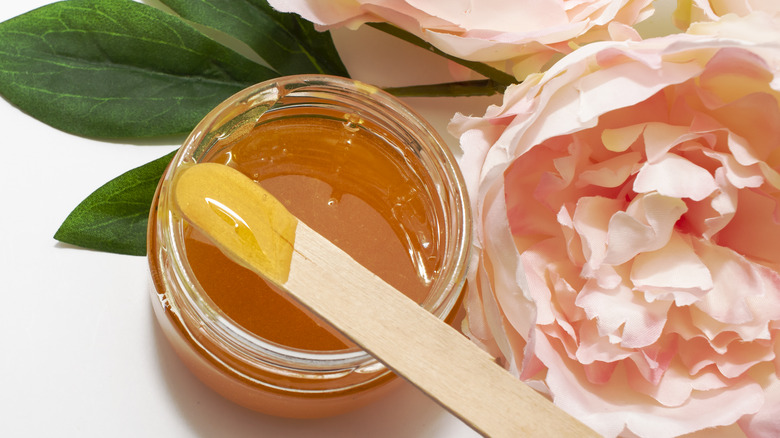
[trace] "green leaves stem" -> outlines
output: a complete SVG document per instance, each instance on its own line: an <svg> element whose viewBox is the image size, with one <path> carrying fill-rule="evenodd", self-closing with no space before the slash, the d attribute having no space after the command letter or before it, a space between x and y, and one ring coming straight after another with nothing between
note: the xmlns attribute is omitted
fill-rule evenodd
<svg viewBox="0 0 780 438"><path fill-rule="evenodd" d="M154 8L129 0L71 0L48 5L2 23L0 29L0 94L30 115L61 130L79 135L98 137L148 137L188 132L212 108L229 96L251 84L277 76L277 72L249 60L202 34L179 18Z"/></svg>
<svg viewBox="0 0 780 438"><path fill-rule="evenodd" d="M398 97L424 97L447 96L451 97L466 96L489 96L504 92L507 87L496 83L492 80L488 79L486 80L464 81L435 84L418 85L402 87L390 87L384 88L385 91Z"/></svg>
<svg viewBox="0 0 780 438"><path fill-rule="evenodd" d="M368 23L369 26L420 47L454 62L464 66L482 75L491 80L497 85L505 88L510 85L518 82L516 78L509 74L483 63L464 60L460 58L445 53L415 35L387 23Z"/></svg>
<svg viewBox="0 0 780 438"><path fill-rule="evenodd" d="M55 234L54 238L62 242L87 248L122 254L139 255L146 255L146 235L149 212L156 188L163 172L176 152L172 152L163 157L129 171L110 181L92 193L73 210Z"/></svg>
<svg viewBox="0 0 780 438"><path fill-rule="evenodd" d="M276 11L264 0L159 0L165 5L185 19L226 33L245 43L267 62L281 75L309 73L327 74L348 77L348 72L341 60L334 44L328 32L318 32L311 23L293 14L283 14Z"/></svg>

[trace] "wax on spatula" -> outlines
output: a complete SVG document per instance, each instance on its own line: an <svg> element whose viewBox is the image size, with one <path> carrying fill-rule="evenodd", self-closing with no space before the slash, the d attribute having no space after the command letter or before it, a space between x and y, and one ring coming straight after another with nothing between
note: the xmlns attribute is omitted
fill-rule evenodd
<svg viewBox="0 0 780 438"><path fill-rule="evenodd" d="M230 166L214 163L191 164L174 179L173 197L175 206L187 221L202 232L231 259L275 284L329 323L400 376L414 385L481 434L492 437L580 437L597 436L594 432L564 412L496 364L490 356L462 335L356 262L350 256L297 219L282 204L255 182Z"/></svg>

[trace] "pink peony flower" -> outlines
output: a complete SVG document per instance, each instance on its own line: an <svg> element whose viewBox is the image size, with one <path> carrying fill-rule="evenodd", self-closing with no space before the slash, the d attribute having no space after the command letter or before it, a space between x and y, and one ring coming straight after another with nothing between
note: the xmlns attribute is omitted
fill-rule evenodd
<svg viewBox="0 0 780 438"><path fill-rule="evenodd" d="M605 436L669 437L719 427L750 436L780 436L780 201L780 41L754 43L703 35L682 34L640 41L594 43L580 48L545 71L506 91L502 106L489 108L483 117L455 116L450 126L464 150L462 165L472 198L476 231L465 330L473 340L504 361L504 365L534 387L549 394L556 404ZM756 35L764 34L751 22L745 22Z"/></svg>
<svg viewBox="0 0 780 438"><path fill-rule="evenodd" d="M780 2L776 0L678 0L677 8L675 12L675 21L678 27L682 29L687 29L690 24L694 22L709 21L716 21L727 15L732 14L743 17L755 13L762 13L780 21Z"/></svg>
<svg viewBox="0 0 780 438"><path fill-rule="evenodd" d="M487 0L478 2L418 0L342 0L334 1L300 0L269 0L272 7L284 12L294 12L325 29L343 26L355 28L366 22L387 22L417 35L444 52L468 60L489 63L520 78L531 72L536 72L557 53L568 53L577 45L598 40L634 38L635 34L631 26L653 15L652 0Z"/></svg>

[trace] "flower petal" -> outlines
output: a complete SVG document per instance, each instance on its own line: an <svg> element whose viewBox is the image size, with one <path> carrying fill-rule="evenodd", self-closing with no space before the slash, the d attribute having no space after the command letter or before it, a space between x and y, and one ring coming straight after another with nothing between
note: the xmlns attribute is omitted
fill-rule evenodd
<svg viewBox="0 0 780 438"><path fill-rule="evenodd" d="M608 383L597 385L588 382L581 365L559 354L551 342L537 342L536 351L548 369L545 380L556 405L568 412L605 437L616 437L627 430L634 435L657 438L671 438L707 428L732 424L744 416L756 413L765 401L761 385L748 379L740 379L729 382L718 389L700 390L699 386L710 387L714 376L707 377L710 381L699 383L694 379L694 390L686 403L676 407L666 407L660 404L651 402L640 392L625 391L625 387L628 377L624 366L618 365Z"/></svg>
<svg viewBox="0 0 780 438"><path fill-rule="evenodd" d="M611 337L613 343L617 343L626 348L639 348L648 346L657 341L664 327L666 320L666 314L671 304L667 301L647 302L641 293L636 292L626 285L622 284L611 290L600 287L594 279L586 283L576 301L578 305L582 307L589 319L596 319L600 335Z"/></svg>
<svg viewBox="0 0 780 438"><path fill-rule="evenodd" d="M604 129L602 132L602 142L607 150L614 152L624 152L635 143L645 128L646 124L642 123L619 128L611 129Z"/></svg>
<svg viewBox="0 0 780 438"><path fill-rule="evenodd" d="M615 363L632 355L631 349L625 348L616 343L609 342L609 338L604 336L600 332L596 321L585 321L581 323L579 333L579 346L575 356L578 361L586 366L595 363ZM596 383L590 376L589 381ZM606 371L605 368L600 371Z"/></svg>
<svg viewBox="0 0 780 438"><path fill-rule="evenodd" d="M641 252L652 251L659 249L666 245L678 220L687 209L685 203L679 199L663 196L656 193L651 193L639 196L633 200L625 212L617 212L611 218L609 223L607 252L604 258L604 263L619 265L627 262Z"/></svg>
<svg viewBox="0 0 780 438"><path fill-rule="evenodd" d="M715 236L719 245L730 248L739 253L753 258L775 264L780 263L780 226L775 217L778 206L778 195L771 196L761 191L749 190L740 190L738 194L737 209L731 221Z"/></svg>
<svg viewBox="0 0 780 438"><path fill-rule="evenodd" d="M772 374L767 378L770 382L766 387L764 391L766 399L761 408L756 414L742 417L738 423L747 436L754 437L773 437L780 436L780 423L777 418L780 418L780 381L777 376Z"/></svg>
<svg viewBox="0 0 780 438"><path fill-rule="evenodd" d="M681 126L671 125L667 123L654 122L647 124L643 132L643 136L647 161L654 164L667 157L667 153L676 146L683 142L697 138L700 134L691 132L690 126Z"/></svg>
<svg viewBox="0 0 780 438"><path fill-rule="evenodd" d="M678 198L689 198L695 201L701 201L714 192L717 188L714 178L707 170L673 153L666 153L654 163L647 162L639 172L634 183L634 190L638 193L646 193L654 191L666 196Z"/></svg>
<svg viewBox="0 0 780 438"><path fill-rule="evenodd" d="M573 219L574 228L579 235L582 242L583 252L587 261L583 275L587 278L597 271L605 256L607 247L608 226L611 216L622 208L622 203L616 200L600 197L589 197L578 200Z"/></svg>
<svg viewBox="0 0 780 438"><path fill-rule="evenodd" d="M680 350L680 358L691 373L698 373L707 366L715 365L719 373L729 379L736 378L742 375L759 363L771 363L776 357L770 342L744 342L740 339L731 342L723 354L713 349L709 341L703 337L697 337L685 343L685 348Z"/></svg>
<svg viewBox="0 0 780 438"><path fill-rule="evenodd" d="M599 162L581 170L578 175L577 180L577 185L581 187L591 185L610 188L617 187L625 183L628 178L639 169L639 163L642 155L636 151L619 155L611 159Z"/></svg>
<svg viewBox="0 0 780 438"><path fill-rule="evenodd" d="M704 241L693 240L693 247L700 258L707 266L713 277L713 289L693 306L712 319L726 325L718 329L716 324L708 324L702 319L696 324L700 327L713 327L716 334L724 330L734 331L740 334L744 341L751 341L758 338L769 339L769 321L780 319L780 274L773 270L750 261L732 250Z"/></svg>
<svg viewBox="0 0 780 438"><path fill-rule="evenodd" d="M672 292L678 289L697 289L703 292L710 290L713 286L713 279L708 268L698 257L688 242L677 233L673 233L667 244L663 248L650 252L639 253L634 260L631 271L631 282L640 290L666 289Z"/></svg>

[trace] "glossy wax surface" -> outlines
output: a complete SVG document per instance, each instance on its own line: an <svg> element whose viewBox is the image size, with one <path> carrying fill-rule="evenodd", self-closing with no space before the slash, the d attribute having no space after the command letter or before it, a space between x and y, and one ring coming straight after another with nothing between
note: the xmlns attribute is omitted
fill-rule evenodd
<svg viewBox="0 0 780 438"><path fill-rule="evenodd" d="M421 302L426 296L433 273L438 264L436 225L431 203L421 178L406 164L402 147L390 138L373 133L370 124L351 115L323 110L315 117L293 109L284 111L229 146L207 154L202 161L222 163L234 167L257 182L283 203L292 214L348 253L361 264L416 301ZM307 350L328 351L352 348L351 344L307 311L292 302L257 275L228 259L198 231L191 228L186 233L185 243L188 261L205 292L228 317L260 337L283 346Z"/></svg>

